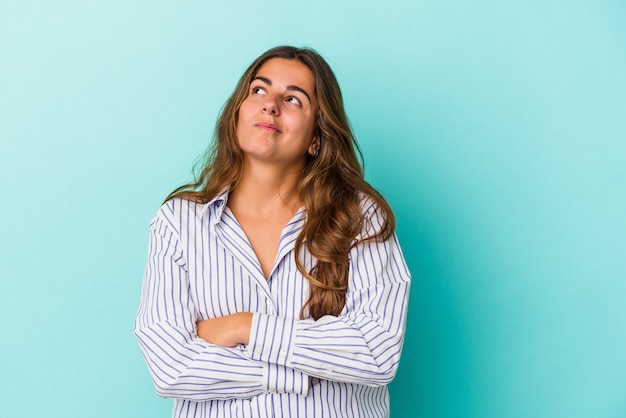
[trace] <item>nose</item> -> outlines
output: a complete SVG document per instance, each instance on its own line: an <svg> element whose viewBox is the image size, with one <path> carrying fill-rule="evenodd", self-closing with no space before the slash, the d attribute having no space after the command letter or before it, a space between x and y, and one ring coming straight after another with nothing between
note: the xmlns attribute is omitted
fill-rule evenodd
<svg viewBox="0 0 626 418"><path fill-rule="evenodd" d="M266 113L270 114L274 116L278 116L280 113L280 109L275 98L271 97L268 96L264 102L263 105L263 112Z"/></svg>

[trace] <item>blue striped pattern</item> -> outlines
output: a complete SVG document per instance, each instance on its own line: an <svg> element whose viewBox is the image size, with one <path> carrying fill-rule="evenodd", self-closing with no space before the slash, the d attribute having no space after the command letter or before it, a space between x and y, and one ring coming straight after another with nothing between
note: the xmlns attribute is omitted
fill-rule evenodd
<svg viewBox="0 0 626 418"><path fill-rule="evenodd" d="M152 220L149 251L140 304L134 330L159 395L175 399L173 417L385 417L389 415L389 401L386 385L393 378L399 362L404 332L410 277L395 235L385 243L368 242L355 247L350 254L350 276L346 305L340 317L326 316L316 320L299 318L300 309L308 297L308 283L297 270L294 259L294 243L306 219L305 211L298 212L282 232L278 253L269 281L265 280L259 263L243 231L226 205L228 195L226 191L207 204L199 204L179 199L167 201ZM231 349L213 345L197 337L195 327L196 321L243 311L254 312L249 345ZM370 199L363 199L362 205L366 221L361 234L369 235L381 226L380 214ZM306 249L301 254L304 265L310 269L316 261Z"/></svg>

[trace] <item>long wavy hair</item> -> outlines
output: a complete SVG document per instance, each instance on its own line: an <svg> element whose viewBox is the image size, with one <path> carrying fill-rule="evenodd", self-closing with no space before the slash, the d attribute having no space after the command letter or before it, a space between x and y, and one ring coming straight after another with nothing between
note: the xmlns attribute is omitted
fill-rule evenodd
<svg viewBox="0 0 626 418"><path fill-rule="evenodd" d="M248 95L250 84L263 64L274 58L296 60L308 67L314 75L316 96L319 104L316 120L315 134L320 140L319 155L315 158L305 155L306 163L299 179L299 198L307 214L306 222L295 243L295 261L300 272L310 283L309 298L302 308L301 317L305 318L307 308L309 317L317 319L325 315L338 316L344 307L349 275L349 252L355 245L370 240L387 240L394 232L395 220L390 207L383 197L364 180L361 151L352 132L344 108L342 96L337 80L328 63L313 49L288 46L279 46L266 51L252 63L241 77L234 91L223 108L218 119L212 144L208 150L205 162L195 181L175 189L166 199L181 198L203 203L208 202L227 187L234 188L240 180L243 170L243 154L238 144L236 128L239 108ZM372 235L356 238L364 227L361 203L362 194L369 196L377 205L383 216L383 226ZM305 269L299 256L304 244L317 261L309 272Z"/></svg>

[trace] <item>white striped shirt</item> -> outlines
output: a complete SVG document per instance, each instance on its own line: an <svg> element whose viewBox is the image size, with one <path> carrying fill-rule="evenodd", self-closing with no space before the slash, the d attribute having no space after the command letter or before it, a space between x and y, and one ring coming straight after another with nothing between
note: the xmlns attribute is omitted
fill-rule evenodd
<svg viewBox="0 0 626 418"><path fill-rule="evenodd" d="M325 316L317 320L299 318L301 308L308 298L309 284L297 269L294 257L294 243L306 220L306 211L300 210L282 231L277 256L268 281L264 276L260 265L242 229L227 206L228 191L224 192L208 203L200 204L180 199L167 201L152 220L148 259L139 307L134 330L159 395L175 399L173 417L389 417L389 399L386 385L394 377L400 359L405 323L410 277L395 235L386 242L371 241L359 244L351 250L349 281L345 307L339 317ZM196 333L196 321L237 313L253 312L249 344L231 348L217 346L200 339ZM381 228L381 216L372 200L362 199L365 221L361 236L370 235ZM309 270L316 261L304 247L300 254L305 267Z"/></svg>

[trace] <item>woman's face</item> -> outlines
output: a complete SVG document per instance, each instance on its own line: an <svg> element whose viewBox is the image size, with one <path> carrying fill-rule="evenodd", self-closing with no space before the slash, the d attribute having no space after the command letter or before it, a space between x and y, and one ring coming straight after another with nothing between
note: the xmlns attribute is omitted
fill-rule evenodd
<svg viewBox="0 0 626 418"><path fill-rule="evenodd" d="M318 146L318 141L314 136L318 105L315 93L314 76L307 66L296 60L274 58L263 64L251 82L247 97L242 103L238 112L237 133L239 144L246 158L287 167L302 168L305 162L305 154L312 154Z"/></svg>

